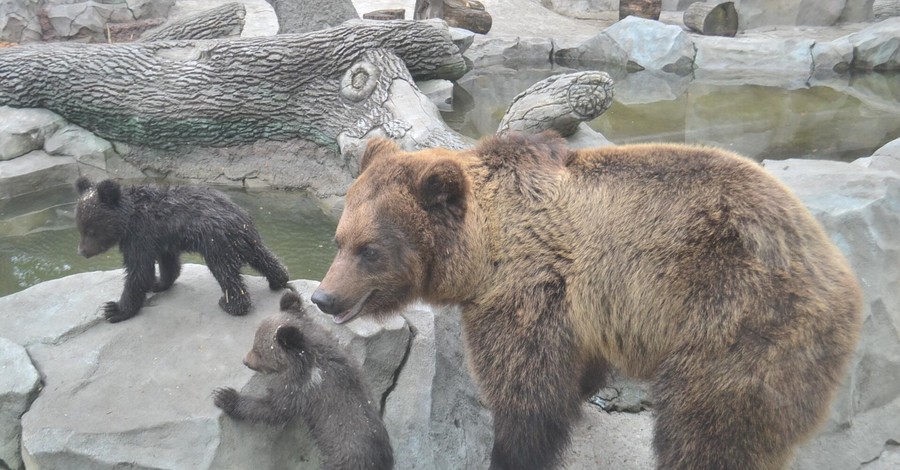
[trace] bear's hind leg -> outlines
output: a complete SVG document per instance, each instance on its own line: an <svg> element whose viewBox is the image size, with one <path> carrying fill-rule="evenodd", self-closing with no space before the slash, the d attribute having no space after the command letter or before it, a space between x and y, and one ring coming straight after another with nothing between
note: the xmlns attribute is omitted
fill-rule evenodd
<svg viewBox="0 0 900 470"><path fill-rule="evenodd" d="M181 266L178 252L165 252L158 257L160 276L155 282L152 289L153 292L161 292L169 289L180 275Z"/></svg>
<svg viewBox="0 0 900 470"><path fill-rule="evenodd" d="M239 316L247 314L249 311L251 303L249 295L240 273L240 264L237 257L225 254L221 256L207 258L207 265L209 269L218 282L223 292L223 296L219 299L219 305L223 310L232 315Z"/></svg>
<svg viewBox="0 0 900 470"><path fill-rule="evenodd" d="M262 274L268 281L270 289L275 290L282 289L288 287L289 275L287 270L274 254L260 243L258 241L254 246L254 252L247 261L252 268Z"/></svg>
<svg viewBox="0 0 900 470"><path fill-rule="evenodd" d="M654 385L656 420L653 442L658 469L673 470L783 470L793 455L793 446L800 437L792 430L792 422L804 421L790 406L784 406L760 376L747 369L740 359L734 360L728 357L703 361L694 356L690 360L668 359L661 368Z"/></svg>

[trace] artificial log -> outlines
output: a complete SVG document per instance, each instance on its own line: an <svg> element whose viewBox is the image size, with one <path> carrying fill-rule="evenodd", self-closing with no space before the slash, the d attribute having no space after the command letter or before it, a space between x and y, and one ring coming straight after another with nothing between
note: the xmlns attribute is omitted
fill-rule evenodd
<svg viewBox="0 0 900 470"><path fill-rule="evenodd" d="M684 24L690 29L704 35L734 37L738 28L738 15L733 2L725 2L717 4L699 3L694 3L685 10L683 17Z"/></svg>
<svg viewBox="0 0 900 470"><path fill-rule="evenodd" d="M476 33L485 34L492 28L492 17L485 9L483 4L476 0L417 0L414 7L414 19L440 18L446 21L450 26L462 28Z"/></svg>
<svg viewBox="0 0 900 470"><path fill-rule="evenodd" d="M0 105L47 108L107 139L154 147L172 148L181 145L223 146L238 142L300 138L335 147L338 134L358 123L363 134L383 121L386 128L394 124L383 108L396 77L457 79L466 72L465 62L450 38L448 29L435 22L391 21L346 24L338 27L306 34L224 40L161 41L105 45L68 43L26 45L0 49ZM390 60L394 53L401 60Z"/></svg>
<svg viewBox="0 0 900 470"><path fill-rule="evenodd" d="M246 13L244 5L240 3L228 3L163 25L153 30L145 32L140 38L141 41L182 40L205 39L212 39L239 36L243 30Z"/></svg>
<svg viewBox="0 0 900 470"><path fill-rule="evenodd" d="M593 120L609 108L613 98L614 82L606 72L586 71L552 76L533 85L513 99L498 127L498 133L514 131L529 133L536 133L548 130L554 130L564 137L574 134L581 122Z"/></svg>
<svg viewBox="0 0 900 470"><path fill-rule="evenodd" d="M658 20L660 16L662 4L662 0L620 0L619 5L619 20L623 19L629 16L635 16L648 19Z"/></svg>

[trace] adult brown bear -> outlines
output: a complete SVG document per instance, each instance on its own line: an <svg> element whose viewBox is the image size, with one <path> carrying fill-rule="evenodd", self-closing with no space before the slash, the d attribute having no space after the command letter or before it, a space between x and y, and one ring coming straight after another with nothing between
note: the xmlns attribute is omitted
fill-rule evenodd
<svg viewBox="0 0 900 470"><path fill-rule="evenodd" d="M556 136L489 137L467 152L435 149L406 154L390 141L372 140L360 162L361 173L350 189L336 235L338 254L312 300L341 323L361 314L394 311L418 297L435 304L460 304L470 367L495 418L491 469L546 469L557 464L584 398L602 386L608 366L652 382L657 418L653 443L660 469L774 469L786 467L795 447L814 432L827 413L857 340L861 322L861 291L845 260L801 202L754 162L717 149L657 144L571 150Z"/></svg>

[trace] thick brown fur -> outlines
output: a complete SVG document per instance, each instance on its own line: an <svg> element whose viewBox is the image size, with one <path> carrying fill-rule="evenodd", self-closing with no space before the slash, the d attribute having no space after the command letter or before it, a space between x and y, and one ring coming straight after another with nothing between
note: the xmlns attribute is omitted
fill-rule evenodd
<svg viewBox="0 0 900 470"><path fill-rule="evenodd" d="M218 388L214 394L214 404L236 419L282 426L295 419L302 419L307 425L323 456L323 468L327 470L388 470L393 468L393 455L387 431L362 379L358 368L337 345L334 337L308 317L298 295L289 290L281 298L281 313L265 319L258 328L252 348L244 360L246 366L266 375L269 392L266 397L254 397L242 394L231 388Z"/></svg>
<svg viewBox="0 0 900 470"><path fill-rule="evenodd" d="M355 315L397 310L418 296L432 303L461 303L469 363L495 419L491 469L541 469L556 466L584 398L602 385L608 367L652 381L657 419L653 444L660 469L778 469L786 467L796 446L811 435L825 417L857 340L861 322L861 292L848 264L801 202L755 162L715 148L654 144L571 150L555 135L489 137L471 151L427 150L408 154L381 140L370 145L363 171L351 188L336 234L339 253L312 300L343 321Z"/></svg>

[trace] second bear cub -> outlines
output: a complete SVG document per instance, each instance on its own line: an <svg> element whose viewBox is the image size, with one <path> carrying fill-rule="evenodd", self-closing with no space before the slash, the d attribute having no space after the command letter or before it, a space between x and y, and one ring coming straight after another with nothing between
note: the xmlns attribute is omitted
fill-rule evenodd
<svg viewBox="0 0 900 470"><path fill-rule="evenodd" d="M296 418L302 419L307 425L323 456L323 468L327 470L349 469L370 470L392 469L394 461L388 433L363 381L357 366L338 348L336 339L307 316L300 297L294 292L288 290L281 298L281 313L265 319L257 330L252 348L243 361L246 366L267 376L269 393L264 397L253 397L241 394L232 388L219 388L214 393L214 403L232 418L273 425L283 425Z"/></svg>
<svg viewBox="0 0 900 470"><path fill-rule="evenodd" d="M265 276L273 290L287 287L289 277L286 269L264 245L250 216L221 192L212 189L186 186L166 188L147 186L122 187L115 180L104 180L95 186L84 176L76 181L75 188L79 196L75 211L77 227L81 236L78 253L86 257L92 257L118 245L123 255L126 273L125 286L119 301L104 304L105 317L112 323L131 318L141 309L148 291L159 292L170 288L180 274L180 252L196 252L202 255L224 294L218 304L231 315L245 315L250 309L250 299L240 274L243 265L247 264ZM160 275L156 280L154 265L158 260Z"/></svg>

